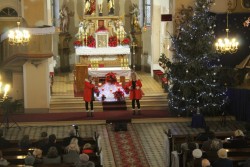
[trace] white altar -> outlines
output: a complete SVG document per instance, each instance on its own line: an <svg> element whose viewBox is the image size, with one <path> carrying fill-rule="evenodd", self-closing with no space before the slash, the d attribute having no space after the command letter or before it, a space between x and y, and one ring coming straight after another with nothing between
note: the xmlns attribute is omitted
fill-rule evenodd
<svg viewBox="0 0 250 167"><path fill-rule="evenodd" d="M128 97L129 95L128 93L127 95L122 87L121 83L117 84L113 84L107 83L104 84L99 87L98 88L100 92L98 97L96 94L94 95L96 100L101 101L116 101L118 100L114 98L114 94L112 94L118 90L118 89L124 93L124 98ZM102 96L105 95L106 99L105 97L105 100L102 100Z"/></svg>
<svg viewBox="0 0 250 167"><path fill-rule="evenodd" d="M130 77L131 71L131 69L129 68L113 67L108 67L104 68L98 68L96 69L88 68L88 74L92 76L93 77L105 77L106 74L110 72L112 72L116 74L116 76L125 76L126 78Z"/></svg>

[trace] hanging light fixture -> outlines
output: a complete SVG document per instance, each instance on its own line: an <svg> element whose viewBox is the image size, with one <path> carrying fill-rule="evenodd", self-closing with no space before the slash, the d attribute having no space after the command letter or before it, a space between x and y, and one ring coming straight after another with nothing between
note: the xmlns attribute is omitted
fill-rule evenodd
<svg viewBox="0 0 250 167"><path fill-rule="evenodd" d="M15 30L16 31L10 30L8 36L9 40L8 40L10 45L24 45L28 44L28 43L30 40L30 35L28 31L27 30L23 30L21 31L19 27L20 26L20 22L18 20L17 25L18 26L17 29Z"/></svg>
<svg viewBox="0 0 250 167"><path fill-rule="evenodd" d="M9 40L8 40L10 45L27 45L30 40L30 33L26 30L23 29L21 32L20 27L20 22L21 21L17 21L17 29L13 31L14 30L10 30L8 36ZM17 14L18 12L18 19L20 20L19 13L19 9L20 1L21 0L17 1L17 5L18 9Z"/></svg>
<svg viewBox="0 0 250 167"><path fill-rule="evenodd" d="M228 34L229 34L228 21L228 17L230 10L230 8L232 4L230 0L229 0L228 5L228 9L226 19L226 38L223 39L219 38L215 44L216 48L216 50L219 54L223 54L228 53L232 54L237 52L239 43L235 38L229 39Z"/></svg>

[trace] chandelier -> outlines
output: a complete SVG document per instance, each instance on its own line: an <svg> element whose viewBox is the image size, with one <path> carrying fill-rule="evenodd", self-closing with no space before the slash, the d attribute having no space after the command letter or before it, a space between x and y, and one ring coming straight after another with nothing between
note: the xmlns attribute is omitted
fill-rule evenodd
<svg viewBox="0 0 250 167"><path fill-rule="evenodd" d="M231 1L229 1L228 4L229 7L227 12L226 21L226 38L223 39L219 38L215 44L216 50L219 54L223 54L228 53L232 54L237 52L239 43L237 41L235 38L229 39L228 34L229 34L228 21L228 17L231 5Z"/></svg>
<svg viewBox="0 0 250 167"><path fill-rule="evenodd" d="M15 30L16 31L10 30L8 36L9 40L8 40L10 45L27 45L30 40L30 35L28 31L27 30L23 30L21 31L19 27L20 26L20 22L18 20L17 25L18 26L17 29Z"/></svg>

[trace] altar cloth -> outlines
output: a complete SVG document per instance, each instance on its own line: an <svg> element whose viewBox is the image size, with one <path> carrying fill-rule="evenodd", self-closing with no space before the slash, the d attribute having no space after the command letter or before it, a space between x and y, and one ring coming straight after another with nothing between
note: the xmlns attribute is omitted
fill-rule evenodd
<svg viewBox="0 0 250 167"><path fill-rule="evenodd" d="M93 55L126 55L130 54L130 48L129 46L125 46L109 47L92 48L90 47L82 46L80 47L75 47L75 51L76 55L90 55L88 56Z"/></svg>
<svg viewBox="0 0 250 167"><path fill-rule="evenodd" d="M116 76L122 76L129 77L131 73L131 69L129 68L113 67L107 67L103 68L98 68L96 69L88 68L88 74L94 77L105 77L106 74L110 72L112 72L116 74Z"/></svg>

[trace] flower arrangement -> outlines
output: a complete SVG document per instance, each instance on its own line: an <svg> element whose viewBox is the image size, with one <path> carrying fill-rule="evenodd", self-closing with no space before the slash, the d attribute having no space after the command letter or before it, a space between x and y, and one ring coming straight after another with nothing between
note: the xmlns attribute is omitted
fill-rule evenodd
<svg viewBox="0 0 250 167"><path fill-rule="evenodd" d="M111 47L116 47L118 42L117 37L115 36L110 36L109 38L108 45Z"/></svg>
<svg viewBox="0 0 250 167"><path fill-rule="evenodd" d="M97 97L98 97L100 93L100 91L97 86L96 88L95 86L94 90L94 94L95 92Z"/></svg>
<svg viewBox="0 0 250 167"><path fill-rule="evenodd" d="M106 79L106 82L108 82L112 84L115 84L117 82L116 73L110 72L105 75Z"/></svg>
<svg viewBox="0 0 250 167"><path fill-rule="evenodd" d="M117 101L125 100L124 99L124 93L119 89L112 94L114 94L114 98L118 100Z"/></svg>
<svg viewBox="0 0 250 167"><path fill-rule="evenodd" d="M87 46L90 47L96 47L96 45L95 38L91 35L87 37L87 41L86 42L86 38L84 39L84 43L88 42L87 43Z"/></svg>
<svg viewBox="0 0 250 167"><path fill-rule="evenodd" d="M123 45L129 45L130 41L131 40L127 37L123 39L121 43Z"/></svg>
<svg viewBox="0 0 250 167"><path fill-rule="evenodd" d="M78 40L74 41L74 46L82 46L82 41Z"/></svg>

